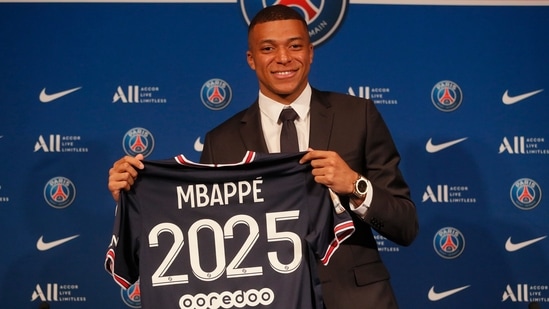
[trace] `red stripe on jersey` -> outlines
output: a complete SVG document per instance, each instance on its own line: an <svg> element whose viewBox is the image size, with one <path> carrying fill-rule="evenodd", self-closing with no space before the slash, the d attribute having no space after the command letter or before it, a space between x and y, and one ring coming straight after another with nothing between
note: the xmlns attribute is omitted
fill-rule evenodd
<svg viewBox="0 0 549 309"><path fill-rule="evenodd" d="M181 165L188 166L195 166L208 167L212 167L215 165L211 164L203 164L192 161L188 159L182 154L179 155L173 158Z"/></svg>
<svg viewBox="0 0 549 309"><path fill-rule="evenodd" d="M331 242L324 256L321 260L322 265L327 265L332 256L339 246L341 242L342 242L353 234L355 229L352 221L347 221L339 224L334 227L334 231L335 237Z"/></svg>
<svg viewBox="0 0 549 309"><path fill-rule="evenodd" d="M122 277L116 274L114 269L115 253L113 249L109 249L106 256L105 267L105 268L112 276L115 282L125 289L128 289L131 285L129 282Z"/></svg>
<svg viewBox="0 0 549 309"><path fill-rule="evenodd" d="M174 158L178 163L182 165L186 165L186 158L182 155L181 154L179 155Z"/></svg>
<svg viewBox="0 0 549 309"><path fill-rule="evenodd" d="M173 158L181 165L188 166L210 167L214 167L233 166L247 164L253 162L255 158L256 154L255 152L251 151L247 151L245 155L241 161L239 162L234 163L230 164L207 164L199 163L192 161L188 159L182 154L179 155Z"/></svg>
<svg viewBox="0 0 549 309"><path fill-rule="evenodd" d="M243 163L249 163L253 161L255 157L256 153L251 151L248 151L246 154L245 158L245 162Z"/></svg>

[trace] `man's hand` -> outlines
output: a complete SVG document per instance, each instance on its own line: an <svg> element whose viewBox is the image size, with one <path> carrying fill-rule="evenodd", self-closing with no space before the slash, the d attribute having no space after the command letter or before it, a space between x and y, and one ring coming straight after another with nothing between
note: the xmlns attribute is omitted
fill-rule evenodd
<svg viewBox="0 0 549 309"><path fill-rule="evenodd" d="M358 173L351 169L345 161L334 151L328 151L314 150L309 147L308 153L303 156L300 161L301 164L309 162L313 168L312 173L316 182L324 185L331 189L336 193L342 195L347 195L352 193L354 188L353 185L358 177Z"/></svg>
<svg viewBox="0 0 549 309"><path fill-rule="evenodd" d="M108 188L111 193L114 200L118 202L119 197L121 189L128 190L133 185L138 173L136 169L143 169L144 167L143 163L140 161L144 159L143 154L138 154L136 157L126 156L115 162L112 167L109 171Z"/></svg>

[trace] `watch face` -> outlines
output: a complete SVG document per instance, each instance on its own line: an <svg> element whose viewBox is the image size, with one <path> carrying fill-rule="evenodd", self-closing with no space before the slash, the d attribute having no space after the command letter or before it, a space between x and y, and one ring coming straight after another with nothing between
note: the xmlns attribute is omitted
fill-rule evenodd
<svg viewBox="0 0 549 309"><path fill-rule="evenodd" d="M365 193L367 188L367 182L365 180L361 179L360 179L357 184L357 186L358 192L363 193Z"/></svg>

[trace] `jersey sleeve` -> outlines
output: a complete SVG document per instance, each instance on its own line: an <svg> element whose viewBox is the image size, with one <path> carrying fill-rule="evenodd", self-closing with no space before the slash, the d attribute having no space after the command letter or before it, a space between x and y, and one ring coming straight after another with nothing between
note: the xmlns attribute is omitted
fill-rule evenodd
<svg viewBox="0 0 549 309"><path fill-rule="evenodd" d="M310 215L311 229L306 239L312 250L323 265L327 265L330 259L342 242L353 234L355 229L351 216L347 210L342 206L337 195L332 191L319 184L313 183L309 193L309 211Z"/></svg>
<svg viewBox="0 0 549 309"><path fill-rule="evenodd" d="M139 279L139 260L138 256L139 244L139 235L135 234L139 231L138 224L139 224L138 207L133 190L129 192L121 192L121 197L116 209L113 231L110 244L108 248L105 260L105 270L111 274L114 281L124 288L128 288Z"/></svg>

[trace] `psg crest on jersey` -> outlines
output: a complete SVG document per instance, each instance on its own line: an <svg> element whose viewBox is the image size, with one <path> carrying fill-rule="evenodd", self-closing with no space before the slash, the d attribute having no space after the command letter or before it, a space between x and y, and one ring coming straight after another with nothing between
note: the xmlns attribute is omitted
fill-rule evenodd
<svg viewBox="0 0 549 309"><path fill-rule="evenodd" d="M257 0L240 0L241 10L248 25L255 14L265 7L280 4L288 6L293 8L300 12L307 22L309 34L313 45L317 45L328 39L338 28L344 16L346 9L348 0L265 0L261 1Z"/></svg>
<svg viewBox="0 0 549 309"><path fill-rule="evenodd" d="M128 307L133 308L141 308L141 298L140 285L140 281L137 281L127 289L121 288L121 297L123 301Z"/></svg>
<svg viewBox="0 0 549 309"><path fill-rule="evenodd" d="M458 229L451 227L445 227L436 232L433 241L433 245L435 250L440 257L447 259L453 259L458 257L463 252L465 245L465 240L463 235Z"/></svg>

